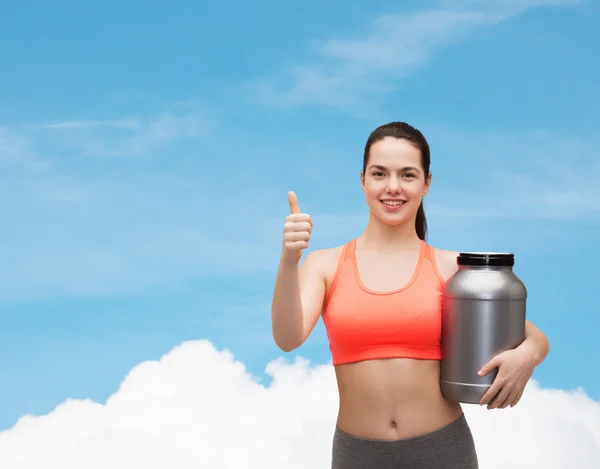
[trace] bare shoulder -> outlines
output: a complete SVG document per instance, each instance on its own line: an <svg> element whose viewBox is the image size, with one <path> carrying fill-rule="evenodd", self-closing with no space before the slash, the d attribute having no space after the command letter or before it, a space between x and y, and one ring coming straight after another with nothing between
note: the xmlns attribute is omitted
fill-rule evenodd
<svg viewBox="0 0 600 469"><path fill-rule="evenodd" d="M319 272L327 283L333 278L344 246L342 245L329 248L316 249L310 252L306 257L303 263L310 267L311 269Z"/></svg>
<svg viewBox="0 0 600 469"><path fill-rule="evenodd" d="M457 258L460 252L452 250L447 250L434 247L435 260L438 269L445 282L456 272L458 268L457 263Z"/></svg>

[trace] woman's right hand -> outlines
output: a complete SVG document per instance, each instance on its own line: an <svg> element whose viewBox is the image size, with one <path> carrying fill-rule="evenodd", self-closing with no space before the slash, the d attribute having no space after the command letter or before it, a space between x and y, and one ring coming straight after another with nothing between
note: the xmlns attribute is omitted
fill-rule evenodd
<svg viewBox="0 0 600 469"><path fill-rule="evenodd" d="M301 213L296 195L292 190L288 194L288 200L290 208L290 213L286 218L284 226L283 241L283 249L282 256L285 262L299 262L303 250L308 247L313 225L310 215Z"/></svg>

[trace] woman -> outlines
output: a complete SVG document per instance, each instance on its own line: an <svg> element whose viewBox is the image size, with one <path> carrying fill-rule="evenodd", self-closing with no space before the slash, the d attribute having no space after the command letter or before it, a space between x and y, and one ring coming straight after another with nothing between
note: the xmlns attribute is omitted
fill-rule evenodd
<svg viewBox="0 0 600 469"><path fill-rule="evenodd" d="M301 212L294 192L288 194L290 213L284 225L284 239L272 304L272 329L275 342L284 351L289 352L302 345L322 315L329 339L339 392L339 411L333 440L332 469L395 469L412 468L477 469L478 460L471 432L460 404L445 400L440 392L441 286L457 269L457 252L434 248L425 243L427 227L422 201L431 184L429 145L421 133L406 123L392 122L374 130L366 144L360 180L370 213L367 227L360 236L341 246L311 252L299 268L302 251L307 248L313 226L310 216ZM518 348L497 355L479 371L484 375L498 367L497 378L480 403L492 409L517 405L535 367L545 359L549 349L545 335L528 321L525 340Z"/></svg>

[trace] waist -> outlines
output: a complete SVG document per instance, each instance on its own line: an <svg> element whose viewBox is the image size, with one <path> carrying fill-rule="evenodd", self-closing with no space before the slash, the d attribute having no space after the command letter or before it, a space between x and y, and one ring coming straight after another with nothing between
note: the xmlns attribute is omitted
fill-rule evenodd
<svg viewBox="0 0 600 469"><path fill-rule="evenodd" d="M396 359L370 360L336 366L336 373L340 402L337 425L342 430L354 435L376 439L401 439L420 435L433 431L450 423L462 415L462 407L457 403L449 402L443 397L440 387L440 362L436 360L411 359L405 358Z"/></svg>

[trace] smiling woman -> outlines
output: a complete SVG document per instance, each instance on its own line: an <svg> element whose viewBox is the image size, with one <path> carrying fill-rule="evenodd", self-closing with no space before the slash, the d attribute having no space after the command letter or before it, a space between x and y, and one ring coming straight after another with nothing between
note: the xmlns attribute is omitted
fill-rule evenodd
<svg viewBox="0 0 600 469"><path fill-rule="evenodd" d="M296 194L289 192L290 214L285 221L283 248L272 302L272 324L274 340L283 351L291 351L305 343L320 316L325 324L337 380L340 406L333 440L332 469L356 469L370 467L401 469L424 467L432 469L477 469L478 459L471 431L460 404L445 399L440 388L440 377L442 310L441 294L444 284L457 270L457 252L435 248L426 242L427 226L423 202L431 183L429 144L420 131L405 123L393 122L375 129L367 139L360 181L370 213L367 227L361 235L340 246L312 251L299 268L302 251L308 247L313 228L311 216L301 212ZM494 388L502 398L491 401L489 408L513 406L517 403L533 370L546 356L549 347L544 335L529 322L526 341L510 353L496 357L483 371L499 368Z"/></svg>

